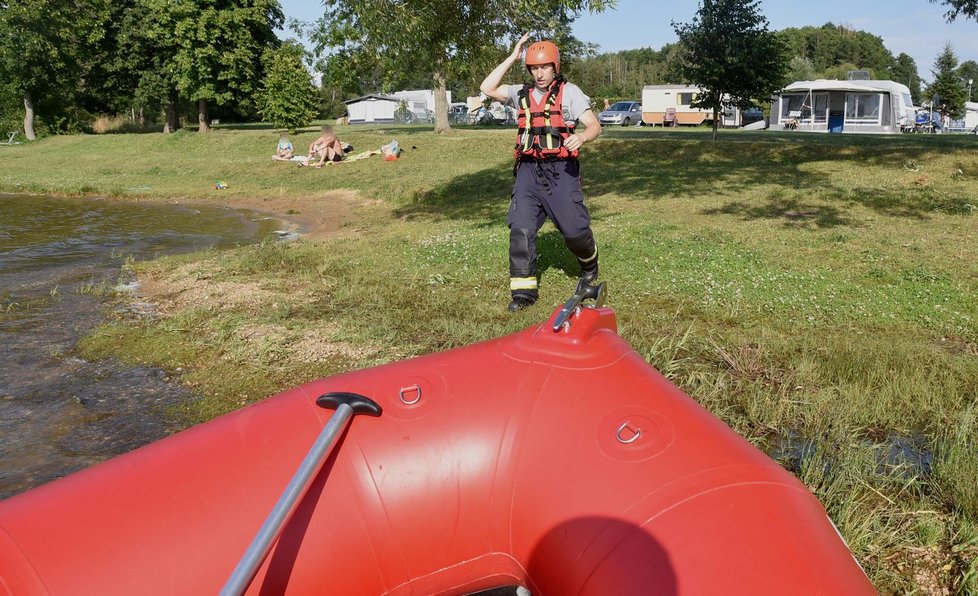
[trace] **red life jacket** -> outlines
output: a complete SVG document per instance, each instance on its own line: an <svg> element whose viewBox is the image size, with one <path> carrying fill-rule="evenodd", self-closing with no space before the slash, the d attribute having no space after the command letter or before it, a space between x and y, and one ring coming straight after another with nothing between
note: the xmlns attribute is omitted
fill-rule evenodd
<svg viewBox="0 0 978 596"><path fill-rule="evenodd" d="M563 140L574 132L574 123L565 122L562 111L562 95L565 79L559 78L554 81L549 90L538 102L531 92L533 85L525 85L518 94L518 138L515 150L515 159L556 159L560 160L577 159L579 151L569 151L563 144Z"/></svg>

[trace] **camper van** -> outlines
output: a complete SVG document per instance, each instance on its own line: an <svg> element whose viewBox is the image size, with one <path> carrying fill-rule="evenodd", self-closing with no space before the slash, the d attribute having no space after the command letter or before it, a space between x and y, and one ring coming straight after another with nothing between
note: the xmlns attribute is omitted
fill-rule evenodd
<svg viewBox="0 0 978 596"><path fill-rule="evenodd" d="M710 108L694 108L691 104L701 89L693 85L648 85L643 88L642 99L642 121L648 125L662 125L666 126L689 125L695 126L712 121L713 114ZM725 106L719 114L721 127L738 127L743 125L741 110L734 106Z"/></svg>

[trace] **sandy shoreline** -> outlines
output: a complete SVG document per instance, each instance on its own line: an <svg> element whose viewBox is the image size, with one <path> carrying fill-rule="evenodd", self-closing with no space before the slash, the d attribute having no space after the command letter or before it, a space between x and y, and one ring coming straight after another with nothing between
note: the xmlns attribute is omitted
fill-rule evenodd
<svg viewBox="0 0 978 596"><path fill-rule="evenodd" d="M163 198L145 197L119 198L118 200L130 202L163 202L171 204L217 206L236 209L250 209L276 218L291 224L291 229L310 239L318 239L338 235L344 227L359 219L358 212L360 208L379 205L380 201L363 199L357 191L347 190L333 190L312 195L296 196L272 196L260 198L236 196L227 194L216 195L212 197L171 197Z"/></svg>

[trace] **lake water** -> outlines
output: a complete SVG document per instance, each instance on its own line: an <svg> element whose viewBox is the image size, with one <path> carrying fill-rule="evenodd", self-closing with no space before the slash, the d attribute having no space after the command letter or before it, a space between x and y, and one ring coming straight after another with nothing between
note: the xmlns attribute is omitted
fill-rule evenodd
<svg viewBox="0 0 978 596"><path fill-rule="evenodd" d="M86 362L72 352L78 340L97 326L107 315L103 289L117 286L125 259L147 260L161 255L257 242L283 226L278 220L250 211L205 207L127 203L97 199L85 200L0 194L0 498L20 492L165 436L173 431L163 413L164 407L194 398L190 391L157 369L128 367L112 361Z"/></svg>

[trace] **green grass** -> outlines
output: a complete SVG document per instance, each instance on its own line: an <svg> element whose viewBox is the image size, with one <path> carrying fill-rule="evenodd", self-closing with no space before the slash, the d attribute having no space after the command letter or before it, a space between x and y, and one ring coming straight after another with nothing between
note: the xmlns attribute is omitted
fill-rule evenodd
<svg viewBox="0 0 978 596"><path fill-rule="evenodd" d="M584 149L585 189L621 334L647 360L749 440L776 456L815 492L882 593L978 593L978 267L974 253L978 244L978 158L974 137L942 135L866 136L724 131L715 145L702 130L614 129ZM0 190L147 197L213 197L216 178L229 182L223 201L276 195L317 197L333 189L352 189L380 206L363 211L363 219L334 239L256 245L130 264L140 277L173 289L171 309L153 321L120 319L106 324L82 343L84 353L143 360L175 371L204 398L183 412L188 421L203 420L311 378L455 347L516 331L544 319L575 286L576 264L549 223L540 234L541 305L514 316L508 316L506 211L511 185L511 130L465 128L448 137L411 127L338 127L339 136L360 152L397 138L406 151L397 163L372 159L317 171L270 161L277 134L269 130L218 130L208 136L191 133L60 137L2 150ZM316 136L311 129L292 137L300 149ZM886 456L907 442L911 455Z"/></svg>

